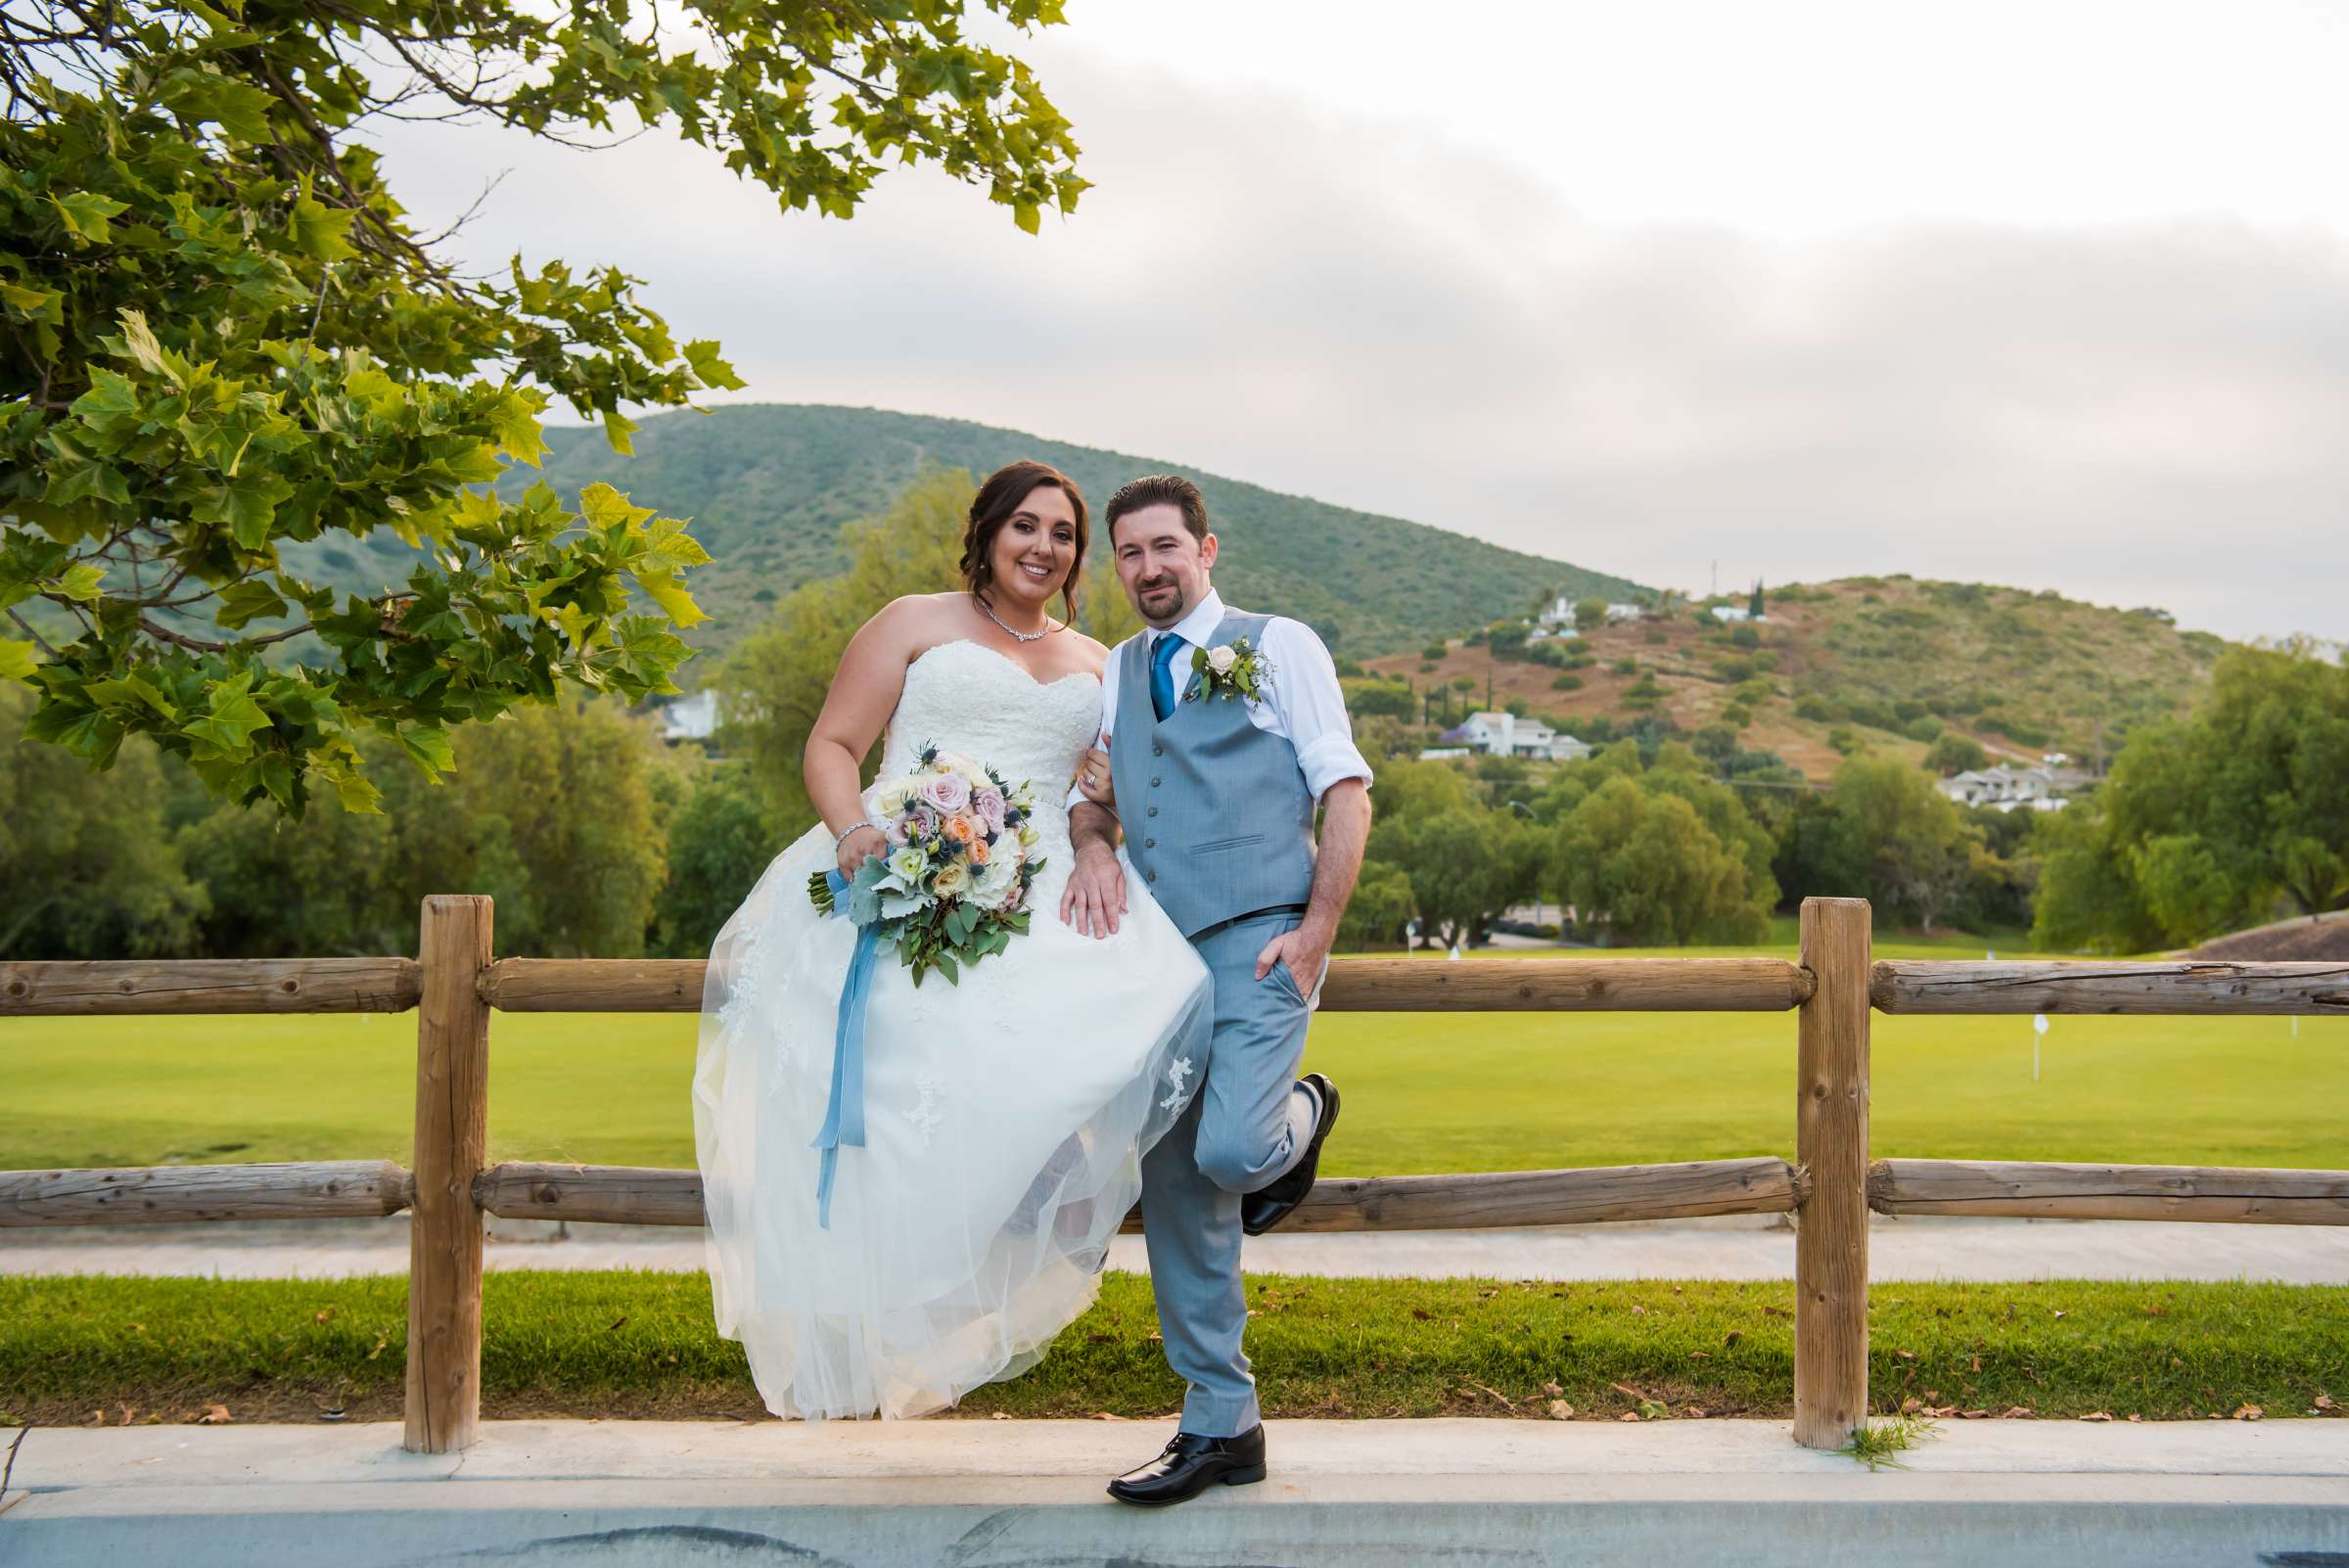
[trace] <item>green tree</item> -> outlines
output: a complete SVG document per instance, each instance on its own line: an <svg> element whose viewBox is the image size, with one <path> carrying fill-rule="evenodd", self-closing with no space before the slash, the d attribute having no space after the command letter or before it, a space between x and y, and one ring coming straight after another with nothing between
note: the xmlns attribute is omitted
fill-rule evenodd
<svg viewBox="0 0 2349 1568"><path fill-rule="evenodd" d="M668 831L667 876L656 899L651 952L662 957L705 957L722 923L748 895L784 843L766 819L764 805L742 763L735 762L710 768L686 800Z"/></svg>
<svg viewBox="0 0 2349 1568"><path fill-rule="evenodd" d="M1366 681L1355 684L1348 694L1349 712L1358 718L1384 715L1409 720L1418 715L1419 698L1406 687L1394 685L1381 681Z"/></svg>
<svg viewBox="0 0 2349 1568"><path fill-rule="evenodd" d="M1336 945L1349 949L1400 945L1404 939L1404 926L1413 915L1409 877L1400 867L1374 862L1366 864L1341 921Z"/></svg>
<svg viewBox="0 0 2349 1568"><path fill-rule="evenodd" d="M1985 768L1990 765L1990 759L1985 749L1970 737L1954 732L1946 732L1935 739L1922 761L1922 766L1945 778L1960 772Z"/></svg>
<svg viewBox="0 0 2349 1568"><path fill-rule="evenodd" d="M1423 928L1444 945L1482 943L1491 925L1505 909L1530 898L1537 889L1544 836L1527 827L1510 811L1478 806L1449 808L1417 821L1381 822L1373 826L1370 857L1379 864L1400 870L1407 879L1413 904Z"/></svg>
<svg viewBox="0 0 2349 1568"><path fill-rule="evenodd" d="M1856 757L1838 766L1829 799L1832 815L1832 861L1847 889L1856 884L1870 900L1879 919L1932 927L1963 895L1979 836L1957 807L1919 771L1892 758Z"/></svg>
<svg viewBox="0 0 2349 1568"><path fill-rule="evenodd" d="M848 217L888 162L929 162L981 187L1030 230L1081 192L1069 127L1021 62L966 39L964 3L699 4L683 28L617 7L529 8L510 0L307 0L262 8L113 0L30 0L0 19L0 605L23 637L0 638L0 674L38 689L26 734L107 767L133 733L184 760L213 794L300 815L320 781L351 811L381 808L359 743L382 734L430 776L449 766L452 730L573 686L633 698L668 691L686 647L671 631L702 620L681 574L710 559L683 528L593 485L575 519L543 485L515 500L479 487L543 451L538 415L560 399L627 450L626 405L684 405L698 390L741 386L712 341L678 343L622 272L544 262L468 278L406 220L359 129L384 113L481 118L567 144L660 126L706 147L791 208ZM400 589L342 599L289 568L283 546L381 529L428 555ZM1061 21L1058 0L981 0L1021 31ZM318 663L277 666L298 640L323 651Z"/></svg>
<svg viewBox="0 0 2349 1568"><path fill-rule="evenodd" d="M781 601L770 621L745 639L710 676L718 694L729 748L743 756L766 797L770 822L778 832L794 837L815 818L802 777L802 754L843 651L853 632L887 603L905 594L935 592L957 581L960 540L976 481L965 471L941 469L912 484L886 514L844 529L842 537L852 559L847 573L802 586Z"/></svg>
<svg viewBox="0 0 2349 1568"><path fill-rule="evenodd" d="M1771 893L1751 885L1747 865L1719 840L1686 798L1644 788L1635 775L1616 771L1599 781L1560 821L1547 870L1549 882L1582 928L1604 930L1614 944L1633 945L1757 941L1767 934Z"/></svg>
<svg viewBox="0 0 2349 1568"><path fill-rule="evenodd" d="M1606 623L1607 602L1603 597L1589 596L1578 600L1574 606L1575 627L1578 633L1586 637L1603 627Z"/></svg>
<svg viewBox="0 0 2349 1568"><path fill-rule="evenodd" d="M559 705L530 705L514 710L494 724L471 727L459 740L458 761L463 786L457 805L473 822L498 830L519 877L497 903L498 950L516 955L626 957L642 955L666 870L667 847L653 779L668 761L648 722L623 714L615 699L579 696ZM411 922L418 899L435 873L420 855L401 868L402 883L416 894L401 899Z"/></svg>
<svg viewBox="0 0 2349 1568"><path fill-rule="evenodd" d="M2133 732L2096 794L2041 823L2045 860L2035 931L2044 943L2123 950L2184 945L2283 912L2312 914L2349 906L2349 665L2320 657L2310 643L2230 649L2215 666L2210 692L2189 719L2149 724Z"/></svg>
<svg viewBox="0 0 2349 1568"><path fill-rule="evenodd" d="M155 749L144 740L125 746L114 768L99 774L58 748L11 740L0 751L0 958L117 958L178 955L188 949L207 903L206 890L188 871L160 809L166 790ZM33 699L23 688L0 682L0 736L14 736Z"/></svg>

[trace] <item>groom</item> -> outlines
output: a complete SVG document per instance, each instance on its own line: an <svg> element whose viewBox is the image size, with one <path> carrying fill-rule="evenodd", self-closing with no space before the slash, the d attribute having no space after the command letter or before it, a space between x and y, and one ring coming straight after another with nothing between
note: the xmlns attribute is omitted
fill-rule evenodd
<svg viewBox="0 0 2349 1568"><path fill-rule="evenodd" d="M1266 1473L1264 1432L1242 1339L1246 1311L1240 1268L1242 1233L1259 1234L1286 1217L1311 1189L1321 1146L1339 1111L1338 1091L1321 1074L1295 1077L1340 916L1357 880L1370 822L1369 768L1355 746L1335 667L1318 637L1302 623L1228 609L1208 581L1219 551L1200 491L1188 479L1154 475L1128 483L1108 502L1105 525L1118 576L1148 628L1113 650L1104 672L1102 732L1130 864L1206 962L1215 983L1215 1025L1202 1082L1188 1109L1143 1160L1145 1236L1166 1357L1188 1385L1178 1433L1158 1457L1109 1483L1112 1496L1140 1504L1181 1501L1211 1485L1260 1481ZM1114 932L1125 899L1113 844L1119 816L1078 794L1071 797L1075 861L1061 912L1081 932ZM1241 639L1261 666L1237 665L1254 694L1235 689L1229 670ZM1209 655L1209 669L1195 672L1193 653Z"/></svg>

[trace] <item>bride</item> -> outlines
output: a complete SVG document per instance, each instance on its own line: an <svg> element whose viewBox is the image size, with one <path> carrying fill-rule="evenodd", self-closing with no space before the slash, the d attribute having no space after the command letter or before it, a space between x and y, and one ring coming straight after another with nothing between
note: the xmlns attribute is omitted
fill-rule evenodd
<svg viewBox="0 0 2349 1568"><path fill-rule="evenodd" d="M1048 465L1021 461L990 477L970 506L961 561L963 589L895 600L851 638L805 752L805 781L823 821L776 856L714 941L703 996L693 1105L716 1330L742 1342L763 1402L782 1416L912 1416L953 1404L972 1387L1025 1370L1095 1297L1108 1243L1140 1192L1139 1156L1179 1117L1194 1090L1213 1013L1208 971L1136 877L1128 879L1129 909L1106 942L1080 935L1056 916L1072 859L1064 795L1099 721L1104 647L1049 614L1055 597L1069 610L1088 532L1079 487ZM1000 953L916 985L887 945L874 969L864 1024L861 1147L843 1135L827 1215L819 1212L817 1136L835 1097L835 1033L855 929L812 907L809 878L888 851L859 766L887 725L881 782L908 773L925 745L961 753L1033 789L1041 867L1030 892L1031 926Z"/></svg>

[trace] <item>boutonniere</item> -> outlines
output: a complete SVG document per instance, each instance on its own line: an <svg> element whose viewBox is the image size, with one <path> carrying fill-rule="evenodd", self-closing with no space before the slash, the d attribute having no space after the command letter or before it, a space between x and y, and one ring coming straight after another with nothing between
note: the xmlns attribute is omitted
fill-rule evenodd
<svg viewBox="0 0 2349 1568"><path fill-rule="evenodd" d="M1199 684L1185 694L1186 699L1209 694L1228 698L1235 693L1250 700L1261 699L1272 667L1253 648L1246 637L1238 637L1227 645L1195 649L1190 663Z"/></svg>

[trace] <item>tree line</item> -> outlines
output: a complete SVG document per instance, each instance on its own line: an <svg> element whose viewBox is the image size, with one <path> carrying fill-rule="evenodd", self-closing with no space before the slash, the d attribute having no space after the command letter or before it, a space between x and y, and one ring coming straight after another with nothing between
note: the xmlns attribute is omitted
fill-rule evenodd
<svg viewBox="0 0 2349 1568"><path fill-rule="evenodd" d="M2136 951L2182 945L2265 918L2349 905L2349 668L2306 643L2230 651L2193 715L2134 733L2102 785L2058 813L1964 807L1940 794L1933 769L1864 752L1844 761L1823 790L1720 726L1681 737L1660 714L1582 728L1607 743L1578 763L1417 761L1418 728L1357 690L1357 734L1376 768L1376 825L1343 939L1351 946L1483 941L1510 908L1542 899L1575 911L1574 937L1617 945L1751 944L1768 937L1770 916L1814 894L1867 897L1884 925L2032 934L2050 949ZM314 809L298 821L262 803L223 802L181 759L134 735L102 771L58 747L19 741L0 760L0 957L253 956L411 952L420 898L432 892L484 892L495 898L501 954L698 957L775 853L812 822L798 757L848 636L889 598L950 584L972 476L947 470L918 480L888 512L843 530L848 571L795 590L707 676L722 709L716 755L660 741L660 718L612 697L569 694L456 730L447 761L427 767L391 735L362 741L383 810ZM1080 626L1113 644L1138 624L1099 549L1079 597ZM0 682L0 733L21 731L34 698Z"/></svg>

